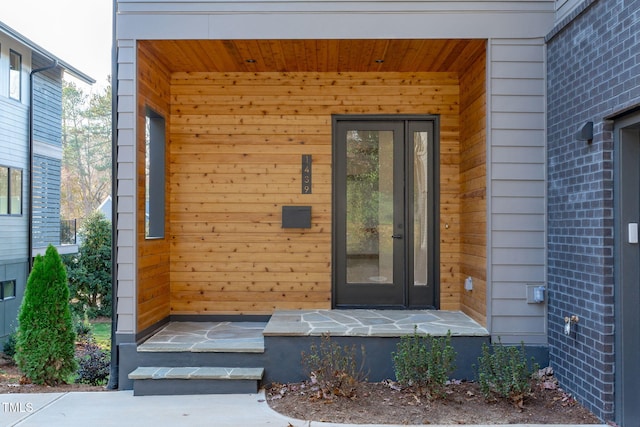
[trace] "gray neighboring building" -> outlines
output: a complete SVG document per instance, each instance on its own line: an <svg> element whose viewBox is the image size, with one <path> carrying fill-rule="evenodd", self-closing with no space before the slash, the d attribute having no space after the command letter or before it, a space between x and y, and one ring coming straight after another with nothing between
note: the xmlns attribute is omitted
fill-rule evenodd
<svg viewBox="0 0 640 427"><path fill-rule="evenodd" d="M60 253L72 253L78 250L76 244L66 244L61 232L60 201L60 177L62 153L62 80L64 71L87 83L94 83L93 79L37 45L0 21L0 242L0 343L13 330L30 268L30 258L44 251L49 244L56 246Z"/></svg>
<svg viewBox="0 0 640 427"><path fill-rule="evenodd" d="M548 243L549 339L550 361L563 387L604 420L614 420L622 426L637 426L640 419L640 392L638 355L640 351L640 257L637 228L640 214L640 0L585 0L567 2L556 26L547 37L547 73ZM565 334L565 317L578 316L569 334Z"/></svg>

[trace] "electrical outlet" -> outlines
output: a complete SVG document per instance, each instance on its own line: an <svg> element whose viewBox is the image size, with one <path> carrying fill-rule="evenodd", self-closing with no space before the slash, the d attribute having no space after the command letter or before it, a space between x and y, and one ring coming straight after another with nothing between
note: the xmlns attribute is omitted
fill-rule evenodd
<svg viewBox="0 0 640 427"><path fill-rule="evenodd" d="M540 304L545 302L546 298L546 287L541 284L528 284L526 287L527 296L526 294L527 304Z"/></svg>

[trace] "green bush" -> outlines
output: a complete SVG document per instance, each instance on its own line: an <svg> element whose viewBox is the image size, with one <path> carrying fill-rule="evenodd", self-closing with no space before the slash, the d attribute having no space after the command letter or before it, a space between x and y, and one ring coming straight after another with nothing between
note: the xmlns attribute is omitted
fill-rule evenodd
<svg viewBox="0 0 640 427"><path fill-rule="evenodd" d="M7 356L11 358L14 358L16 350L17 331L14 330L7 338L7 339L3 345L3 353Z"/></svg>
<svg viewBox="0 0 640 427"><path fill-rule="evenodd" d="M36 384L54 385L65 382L76 370L77 366L74 358L75 338L69 305L69 292L65 268L55 248L49 245L44 256L37 256L28 279L24 297L19 314L19 323L15 358L18 366L26 377Z"/></svg>
<svg viewBox="0 0 640 427"><path fill-rule="evenodd" d="M477 374L477 379L485 399L503 398L508 399L522 407L525 397L531 393L532 372L539 370L537 364L531 362L531 368L526 358L524 344L520 346L505 346L499 341L490 347L484 343L481 355L478 359Z"/></svg>
<svg viewBox="0 0 640 427"><path fill-rule="evenodd" d="M77 372L78 376L76 380L77 383L96 385L106 385L110 372L110 357L109 353L93 342L88 342L78 352L76 356L79 367Z"/></svg>
<svg viewBox="0 0 640 427"><path fill-rule="evenodd" d="M352 398L356 397L358 383L366 379L363 369L365 354L364 346L361 347L361 365L357 364L356 346L342 346L332 341L329 334L323 334L319 346L314 343L310 346L310 353L302 352L302 364L307 368L311 383L317 385L320 391L319 397L327 399L337 396L342 396Z"/></svg>
<svg viewBox="0 0 640 427"><path fill-rule="evenodd" d="M101 316L110 317L112 300L111 291L112 286L111 279L111 223L105 218L103 214L98 212L92 215L84 222L80 235L82 240L77 254L64 256L64 260L67 270L72 308L73 312L81 316L86 313L91 319Z"/></svg>
<svg viewBox="0 0 640 427"><path fill-rule="evenodd" d="M430 398L436 398L445 396L445 386L450 374L455 370L455 360L457 355L451 344L451 336L450 332L444 337L435 338L429 335L424 336L418 335L417 330L411 335L402 336L397 346L397 351L392 354L396 379L401 386L414 389L419 393Z"/></svg>
<svg viewBox="0 0 640 427"><path fill-rule="evenodd" d="M74 330L76 334L76 341L91 341L93 338L92 328L91 324L88 319L88 315L86 314L82 316L74 312L72 315L73 323Z"/></svg>

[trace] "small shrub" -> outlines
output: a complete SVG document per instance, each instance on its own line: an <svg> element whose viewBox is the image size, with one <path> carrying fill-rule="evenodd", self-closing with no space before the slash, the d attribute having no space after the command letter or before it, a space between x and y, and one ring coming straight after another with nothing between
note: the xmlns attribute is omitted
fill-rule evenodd
<svg viewBox="0 0 640 427"><path fill-rule="evenodd" d="M401 386L412 388L431 399L445 396L445 386L450 374L455 370L455 359L457 355L451 344L451 336L450 332L444 337L435 338L429 335L425 336L418 335L416 330L413 335L402 336L397 346L397 351L392 354L396 378Z"/></svg>
<svg viewBox="0 0 640 427"><path fill-rule="evenodd" d="M96 344L92 342L88 342L84 346L76 355L78 366L78 376L76 380L77 383L96 385L105 385L108 379L110 372L110 358L109 353L105 351Z"/></svg>
<svg viewBox="0 0 640 427"><path fill-rule="evenodd" d="M356 398L358 383L365 380L367 375L362 372L365 358L365 350L363 345L361 349L361 364L357 365L356 349L355 345L349 347L340 345L332 341L328 334L323 334L319 346L314 343L310 346L310 353L302 352L302 363L308 370L311 381L319 387L319 397L329 399L335 396L342 396L350 398Z"/></svg>
<svg viewBox="0 0 640 427"><path fill-rule="evenodd" d="M92 341L92 328L90 323L86 314L83 316L79 314L73 314L73 326L77 337L77 341Z"/></svg>
<svg viewBox="0 0 640 427"><path fill-rule="evenodd" d="M75 338L69 305L69 293L65 268L56 249L50 245L44 256L38 255L35 259L32 270L28 279L24 297L19 312L15 359L22 373L34 383L54 386L65 382L67 378L75 372L77 367L74 357L75 345Z"/></svg>
<svg viewBox="0 0 640 427"><path fill-rule="evenodd" d="M497 344L492 344L491 348L487 345L483 344L481 356L478 358L477 379L485 399L490 399L498 397L508 399L522 408L525 397L531 393L531 387L532 373L538 370L538 366L532 360L531 369L526 359L524 344L519 347L515 346L504 346L499 340Z"/></svg>
<svg viewBox="0 0 640 427"><path fill-rule="evenodd" d="M16 344L17 332L14 330L7 338L3 346L3 352L7 357L14 358L16 351Z"/></svg>
<svg viewBox="0 0 640 427"><path fill-rule="evenodd" d="M87 314L90 319L102 316L111 316L112 293L111 272L111 223L101 213L96 212L86 219L80 232L82 239L78 254L72 255L66 255L63 259L67 268L72 309L73 313Z"/></svg>

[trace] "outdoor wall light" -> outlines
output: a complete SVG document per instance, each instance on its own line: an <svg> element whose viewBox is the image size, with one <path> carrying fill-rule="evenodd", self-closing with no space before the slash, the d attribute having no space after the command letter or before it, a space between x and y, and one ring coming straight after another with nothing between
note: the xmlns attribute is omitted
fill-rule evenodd
<svg viewBox="0 0 640 427"><path fill-rule="evenodd" d="M577 138L579 141L586 141L589 143L591 143L593 139L593 121L588 121L581 127L578 133Z"/></svg>

